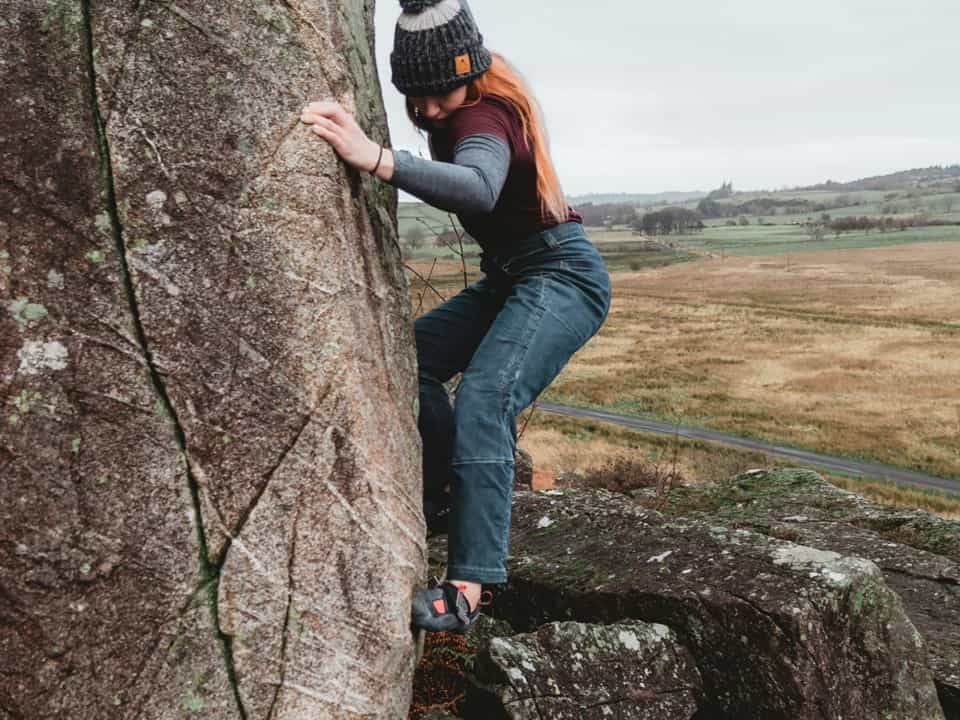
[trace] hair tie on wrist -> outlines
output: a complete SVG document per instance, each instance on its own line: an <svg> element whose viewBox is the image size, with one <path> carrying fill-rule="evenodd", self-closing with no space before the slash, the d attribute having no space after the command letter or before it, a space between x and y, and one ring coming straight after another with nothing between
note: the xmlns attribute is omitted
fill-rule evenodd
<svg viewBox="0 0 960 720"><path fill-rule="evenodd" d="M374 175L379 167L382 160L384 150L384 146L380 144L380 151L376 165L370 170L370 174Z"/></svg>

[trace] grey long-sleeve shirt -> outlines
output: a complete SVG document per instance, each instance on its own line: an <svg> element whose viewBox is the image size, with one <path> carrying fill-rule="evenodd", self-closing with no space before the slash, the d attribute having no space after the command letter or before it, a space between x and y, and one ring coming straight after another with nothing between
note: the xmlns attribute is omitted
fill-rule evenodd
<svg viewBox="0 0 960 720"><path fill-rule="evenodd" d="M511 155L509 145L495 135L482 133L463 137L456 145L451 163L422 159L402 149L394 153L395 164L390 183L431 205L455 213L482 214L491 212L496 204L509 170Z"/></svg>

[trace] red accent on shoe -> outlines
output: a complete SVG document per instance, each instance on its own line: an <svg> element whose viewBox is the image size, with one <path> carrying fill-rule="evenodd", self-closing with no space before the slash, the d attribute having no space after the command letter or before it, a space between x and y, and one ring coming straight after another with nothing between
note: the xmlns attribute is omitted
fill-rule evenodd
<svg viewBox="0 0 960 720"><path fill-rule="evenodd" d="M446 613L446 604L444 598L438 598L433 601L434 610L439 614L443 614Z"/></svg>

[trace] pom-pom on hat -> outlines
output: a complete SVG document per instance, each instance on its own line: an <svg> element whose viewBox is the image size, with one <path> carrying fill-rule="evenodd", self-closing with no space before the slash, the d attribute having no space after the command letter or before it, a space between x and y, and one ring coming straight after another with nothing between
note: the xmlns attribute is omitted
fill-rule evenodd
<svg viewBox="0 0 960 720"><path fill-rule="evenodd" d="M403 11L396 24L394 46L390 58L393 83L401 93L411 96L443 95L479 76L489 68L492 60L489 52L483 45L483 39L477 28L466 0L399 0Z"/></svg>

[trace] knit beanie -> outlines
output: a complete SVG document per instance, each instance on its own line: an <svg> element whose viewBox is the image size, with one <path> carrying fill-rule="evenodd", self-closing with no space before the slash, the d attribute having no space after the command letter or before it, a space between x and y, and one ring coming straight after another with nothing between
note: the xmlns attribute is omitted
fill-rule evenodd
<svg viewBox="0 0 960 720"><path fill-rule="evenodd" d="M390 56L393 83L402 94L415 97L444 95L485 72L492 63L490 52L483 46L483 38L480 34L465 0L399 0L403 11L396 24L394 46Z"/></svg>

